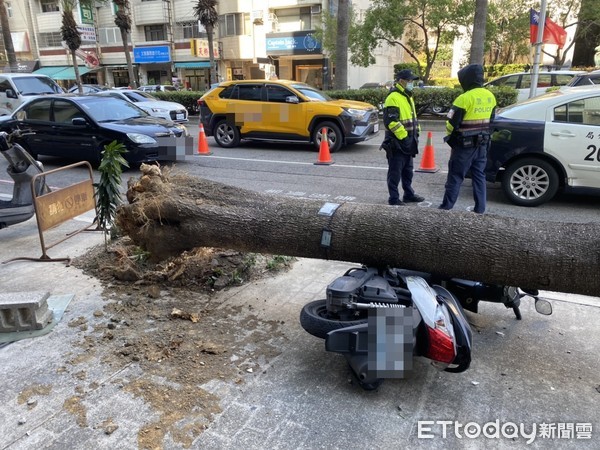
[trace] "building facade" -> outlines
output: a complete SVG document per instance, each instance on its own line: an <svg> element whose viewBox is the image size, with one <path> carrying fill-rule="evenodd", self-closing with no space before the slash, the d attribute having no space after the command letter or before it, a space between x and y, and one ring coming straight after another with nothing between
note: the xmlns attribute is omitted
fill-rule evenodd
<svg viewBox="0 0 600 450"><path fill-rule="evenodd" d="M132 28L127 49L131 55L137 80L129 79L121 33L114 23L116 8L111 2L97 2L91 8L80 4L73 12L82 37L82 46L78 52L79 70L85 83L101 84L113 87L152 84L175 84L194 90L203 90L216 81L235 79L266 79L275 77L306 82L318 88L327 89L332 85L332 62L315 36L316 29L322 25L322 15L326 10L335 16L338 0L227 0L218 3L219 22L214 32L213 49L217 66L218 80L211 80L207 34L194 15L195 0L130 0ZM19 71L45 73L67 87L73 85L75 78L70 54L62 42L60 30L62 19L61 0L5 0ZM388 48L382 48L376 53L377 63L369 69L349 66L349 87L355 88L366 82L391 80L394 63L398 62L398 55ZM354 1L359 11L368 8L368 0Z"/></svg>

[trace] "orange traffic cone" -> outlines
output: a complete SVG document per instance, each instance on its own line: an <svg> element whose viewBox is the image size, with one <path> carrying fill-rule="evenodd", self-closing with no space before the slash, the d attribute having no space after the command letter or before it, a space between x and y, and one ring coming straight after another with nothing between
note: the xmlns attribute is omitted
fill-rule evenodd
<svg viewBox="0 0 600 450"><path fill-rule="evenodd" d="M428 132L427 141L424 150L423 156L421 160L420 167L415 171L419 172L423 172L434 173L440 170L440 169L436 167L435 163L434 148L432 144L432 132Z"/></svg>
<svg viewBox="0 0 600 450"><path fill-rule="evenodd" d="M212 152L209 151L208 145L203 125L201 122L199 125L198 147L198 154L204 156L212 155Z"/></svg>
<svg viewBox="0 0 600 450"><path fill-rule="evenodd" d="M330 165L334 163L331 159L328 139L327 132L327 128L324 127L321 132L321 138L319 152L318 161L313 164L319 165Z"/></svg>

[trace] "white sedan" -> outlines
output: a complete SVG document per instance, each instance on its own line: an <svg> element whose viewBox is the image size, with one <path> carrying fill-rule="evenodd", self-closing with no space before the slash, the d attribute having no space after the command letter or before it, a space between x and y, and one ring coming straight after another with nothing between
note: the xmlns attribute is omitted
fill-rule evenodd
<svg viewBox="0 0 600 450"><path fill-rule="evenodd" d="M188 122L188 113L186 108L182 105L178 103L159 100L148 93L137 90L116 90L111 90L94 93L93 95L106 96L123 99L128 101L143 109L152 116L167 119L177 123L183 123Z"/></svg>
<svg viewBox="0 0 600 450"><path fill-rule="evenodd" d="M600 188L600 87L564 88L499 110L491 125L492 134L486 170L487 181L501 182L505 194L512 203L523 206L536 206L551 200L560 188L567 186L574 187Z"/></svg>

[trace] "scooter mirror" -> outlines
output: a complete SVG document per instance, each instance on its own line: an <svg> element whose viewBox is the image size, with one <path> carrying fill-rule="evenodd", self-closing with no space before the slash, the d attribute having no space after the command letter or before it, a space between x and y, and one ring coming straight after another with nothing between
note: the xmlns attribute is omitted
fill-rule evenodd
<svg viewBox="0 0 600 450"><path fill-rule="evenodd" d="M536 298L535 301L535 308L538 313L545 315L551 315L552 313L552 304L548 301L544 299Z"/></svg>

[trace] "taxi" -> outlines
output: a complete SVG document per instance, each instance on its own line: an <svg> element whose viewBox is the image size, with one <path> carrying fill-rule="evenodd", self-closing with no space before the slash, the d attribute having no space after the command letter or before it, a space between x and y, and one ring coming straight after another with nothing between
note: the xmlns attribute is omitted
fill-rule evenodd
<svg viewBox="0 0 600 450"><path fill-rule="evenodd" d="M551 200L562 187L600 188L600 86L591 87L563 88L498 110L491 126L491 138L486 169L486 179L491 182L500 182L505 195L512 203L522 206L537 206Z"/></svg>

